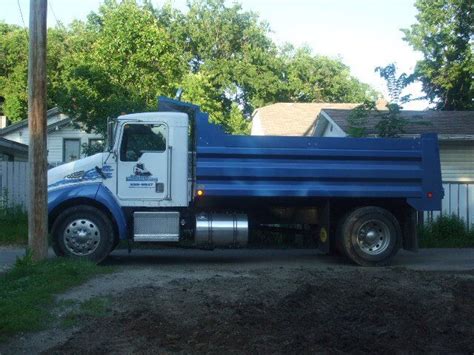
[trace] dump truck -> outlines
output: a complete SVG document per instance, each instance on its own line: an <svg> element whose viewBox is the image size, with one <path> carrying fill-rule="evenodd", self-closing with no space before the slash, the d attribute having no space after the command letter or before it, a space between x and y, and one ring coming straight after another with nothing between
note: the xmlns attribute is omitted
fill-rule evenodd
<svg viewBox="0 0 474 355"><path fill-rule="evenodd" d="M252 244L257 235L275 235L296 233L313 237L319 249L326 253L338 253L363 266L387 265L400 248L416 251L419 246L416 231L418 215L424 211L440 210L443 194L437 134L424 134L417 138L339 138L230 135L220 125L209 122L209 115L195 105L160 96L157 112L126 114L107 122L107 144L104 152L53 168L48 172L48 204L49 226L54 251L57 255L101 261L123 240L132 243L154 243L166 246L208 249L221 248L242 248Z"/></svg>

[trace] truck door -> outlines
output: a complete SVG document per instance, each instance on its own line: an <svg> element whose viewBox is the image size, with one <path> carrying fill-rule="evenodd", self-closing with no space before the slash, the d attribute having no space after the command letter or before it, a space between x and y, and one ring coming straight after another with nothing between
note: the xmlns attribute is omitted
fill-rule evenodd
<svg viewBox="0 0 474 355"><path fill-rule="evenodd" d="M168 145L169 131L168 126L164 123L148 123L138 122L136 123L127 123L123 126L119 152L117 171L117 190L119 199L126 200L155 200L170 199L169 192L170 173L169 158L169 149Z"/></svg>

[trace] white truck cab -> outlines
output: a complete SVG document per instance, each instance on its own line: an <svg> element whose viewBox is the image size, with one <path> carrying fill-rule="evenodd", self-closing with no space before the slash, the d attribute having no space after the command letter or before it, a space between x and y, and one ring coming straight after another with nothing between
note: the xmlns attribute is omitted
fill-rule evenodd
<svg viewBox="0 0 474 355"><path fill-rule="evenodd" d="M126 207L140 206L145 207L176 207L188 205L190 193L188 189L188 117L185 113L165 112L152 112L119 116L115 123L113 146L103 165L109 165L113 170L112 178L104 180L104 185L115 194L121 206Z"/></svg>

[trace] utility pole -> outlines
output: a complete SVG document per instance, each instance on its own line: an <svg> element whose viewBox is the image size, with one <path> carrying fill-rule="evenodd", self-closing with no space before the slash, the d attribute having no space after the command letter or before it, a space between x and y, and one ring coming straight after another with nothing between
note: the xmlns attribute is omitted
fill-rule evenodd
<svg viewBox="0 0 474 355"><path fill-rule="evenodd" d="M29 41L28 84L28 115L29 137L29 198L28 221L28 244L32 254L33 260L38 261L46 258L48 253L48 242L47 237L48 233L47 212L47 160L46 89L47 76L46 67L47 27L47 0L30 0Z"/></svg>

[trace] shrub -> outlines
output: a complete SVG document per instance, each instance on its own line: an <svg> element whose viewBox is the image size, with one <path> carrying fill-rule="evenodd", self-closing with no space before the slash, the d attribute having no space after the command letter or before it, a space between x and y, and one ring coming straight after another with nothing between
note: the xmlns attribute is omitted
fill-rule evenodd
<svg viewBox="0 0 474 355"><path fill-rule="evenodd" d="M6 190L4 190L0 199L0 245L6 245L19 244L23 245L27 243L28 235L28 221L27 214L21 205L12 205L8 200L8 195Z"/></svg>
<svg viewBox="0 0 474 355"><path fill-rule="evenodd" d="M431 222L419 227L420 245L421 247L454 248L459 248L474 247L474 226L469 231L464 220L454 215L441 215L432 222Z"/></svg>

